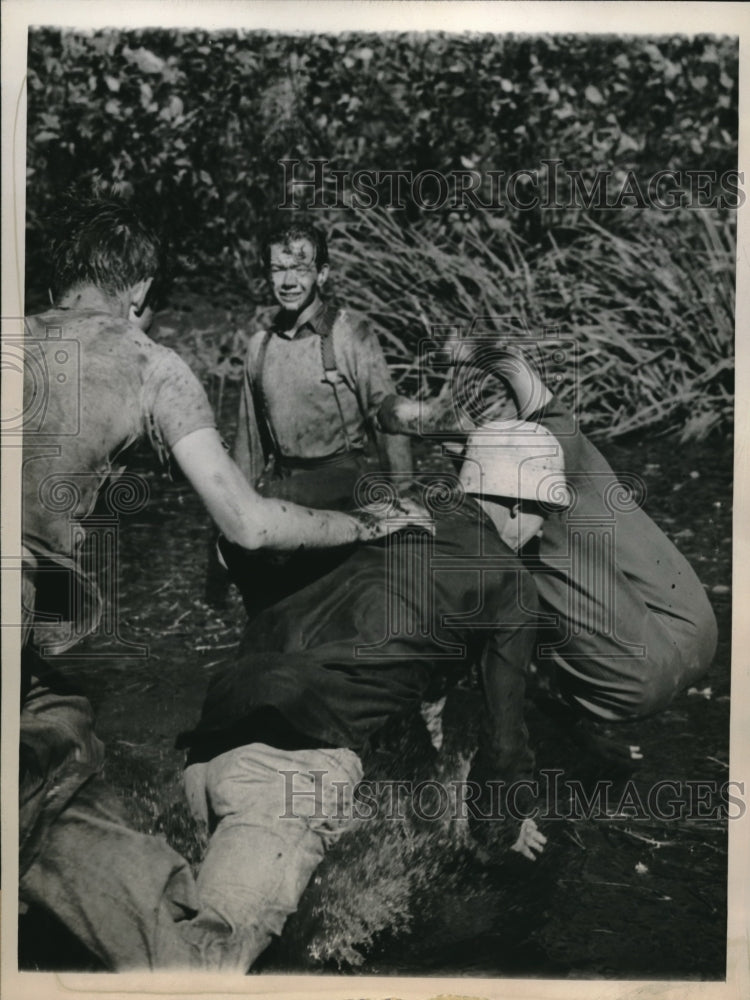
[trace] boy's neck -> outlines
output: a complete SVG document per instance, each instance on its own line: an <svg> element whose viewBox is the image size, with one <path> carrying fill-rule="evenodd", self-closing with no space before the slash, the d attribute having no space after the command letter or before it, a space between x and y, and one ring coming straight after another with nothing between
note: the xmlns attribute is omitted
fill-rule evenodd
<svg viewBox="0 0 750 1000"><path fill-rule="evenodd" d="M105 312L113 316L124 318L127 314L127 309L119 297L109 295L95 285L85 285L76 287L67 291L61 296L56 304L60 308L73 310Z"/></svg>

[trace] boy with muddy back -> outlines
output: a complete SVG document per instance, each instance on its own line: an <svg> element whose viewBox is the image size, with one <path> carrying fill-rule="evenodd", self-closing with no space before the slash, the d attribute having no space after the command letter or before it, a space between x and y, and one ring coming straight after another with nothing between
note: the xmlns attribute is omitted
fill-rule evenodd
<svg viewBox="0 0 750 1000"><path fill-rule="evenodd" d="M57 236L52 242L54 305L44 313L26 318L23 351L24 403L22 497L22 632L20 732L19 899L60 921L107 969L160 968L187 963L191 957L177 927L199 906L188 864L160 838L147 836L130 827L119 800L103 779L104 747L95 734L91 704L44 657L64 653L97 628L103 607L98 585L83 568L84 519L93 509L100 491L121 471L123 451L137 440L147 439L161 457L171 456L226 537L244 549L336 546L377 539L394 528L371 513L314 511L257 495L223 449L205 391L182 359L144 334L152 286L162 270L162 242L145 220L121 198L102 195L69 197L60 204ZM68 368L53 378L50 373L69 360Z"/></svg>

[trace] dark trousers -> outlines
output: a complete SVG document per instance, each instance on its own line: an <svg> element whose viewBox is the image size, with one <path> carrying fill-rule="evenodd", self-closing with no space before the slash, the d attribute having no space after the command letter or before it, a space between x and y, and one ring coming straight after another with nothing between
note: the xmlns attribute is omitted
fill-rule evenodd
<svg viewBox="0 0 750 1000"><path fill-rule="evenodd" d="M290 501L305 506L321 509L344 510L356 505L355 495L357 482L367 468L364 451L350 451L327 459L317 460L277 460L261 478L257 488L261 495Z"/></svg>
<svg viewBox="0 0 750 1000"><path fill-rule="evenodd" d="M348 553L348 547L289 553L250 552L221 539L220 546L230 578L238 587L248 614L252 617L332 570ZM317 509L344 510L354 507L357 482L367 468L363 452L349 452L321 462L289 463L276 462L271 470L265 474L258 486L261 495L285 500Z"/></svg>

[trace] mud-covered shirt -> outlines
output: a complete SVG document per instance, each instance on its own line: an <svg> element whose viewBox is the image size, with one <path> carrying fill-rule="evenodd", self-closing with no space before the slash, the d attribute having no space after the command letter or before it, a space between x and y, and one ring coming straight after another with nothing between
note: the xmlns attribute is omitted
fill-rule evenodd
<svg viewBox="0 0 750 1000"><path fill-rule="evenodd" d="M74 556L84 536L76 523L92 510L100 487L113 468L118 453L146 434L158 450L165 453L190 432L215 425L213 413L203 388L185 363L171 350L153 342L137 326L99 311L59 309L27 319L24 348L23 533L25 546L47 555Z"/></svg>
<svg viewBox="0 0 750 1000"><path fill-rule="evenodd" d="M654 670L655 665L676 656L707 667L715 650L716 622L704 588L685 557L643 509L644 489L641 479L616 474L599 450L582 434L573 415L555 398L528 419L539 423L555 435L563 450L566 477L573 499L569 509L547 515L537 553L525 561L533 573L543 611L554 613L557 623L546 636L563 659L585 671L586 661L599 665L610 686L613 703L627 690L626 661L631 661L636 672Z"/></svg>
<svg viewBox="0 0 750 1000"><path fill-rule="evenodd" d="M437 674L462 676L470 664L478 665L484 697L480 747L473 774L500 779L528 778L533 762L523 716L525 677L535 637L537 602L532 580L473 500L464 498L457 509L436 516L436 537L399 533L377 545L360 546L332 572L259 615L249 625L238 660L215 677L210 686L198 728L180 738L179 745L192 747L191 759L207 759L234 746L256 741L277 743L267 724L267 709L276 711L300 737L298 743L358 749L389 720L417 706Z"/></svg>
<svg viewBox="0 0 750 1000"><path fill-rule="evenodd" d="M257 482L272 447L282 459L321 459L366 446L368 434L381 403L395 388L377 336L357 314L320 301L308 319L292 333L283 328L284 310L274 312L267 329L258 331L249 340L234 455L235 460L251 483ZM336 373L326 378L321 339L331 336ZM258 426L267 419L271 426L273 438L269 446L265 429Z"/></svg>

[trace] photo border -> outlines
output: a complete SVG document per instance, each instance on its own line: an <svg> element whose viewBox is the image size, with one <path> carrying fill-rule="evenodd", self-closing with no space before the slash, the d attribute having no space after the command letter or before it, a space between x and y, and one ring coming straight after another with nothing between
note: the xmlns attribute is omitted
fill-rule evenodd
<svg viewBox="0 0 750 1000"><path fill-rule="evenodd" d="M750 6L738 3L411 2L339 2L215 0L129 0L116 6L89 0L2 0L2 238L3 242L2 317L23 316L25 185L25 77L28 26L50 25L72 27L268 29L286 33L361 31L468 31L543 33L688 34L707 32L740 37L739 169L750 168L750 86L749 82ZM415 1000L549 998L553 1000L641 997L724 1000L750 996L747 937L750 872L750 814L730 823L727 977L726 982L599 980L438 979L348 976L216 976L194 973L85 974L17 972L17 808L19 672L5 669L2 684L2 899L0 957L3 996L11 1000L57 996L78 997L159 996L163 998L215 995L296 1000L352 998ZM733 608L739 610L750 595L750 392L737 391L735 399L735 483L733 537ZM750 784L750 676L747 651L750 647L750 616L739 613L733 623L729 779ZM738 210L737 302L735 328L738 391L750 375L750 337L736 335L750 327L750 204ZM20 448L4 446L2 458L2 552L20 552ZM20 607L20 572L2 570L2 609ZM18 382L3 369L2 417L19 413ZM20 629L2 628L3 662L19 662Z"/></svg>

